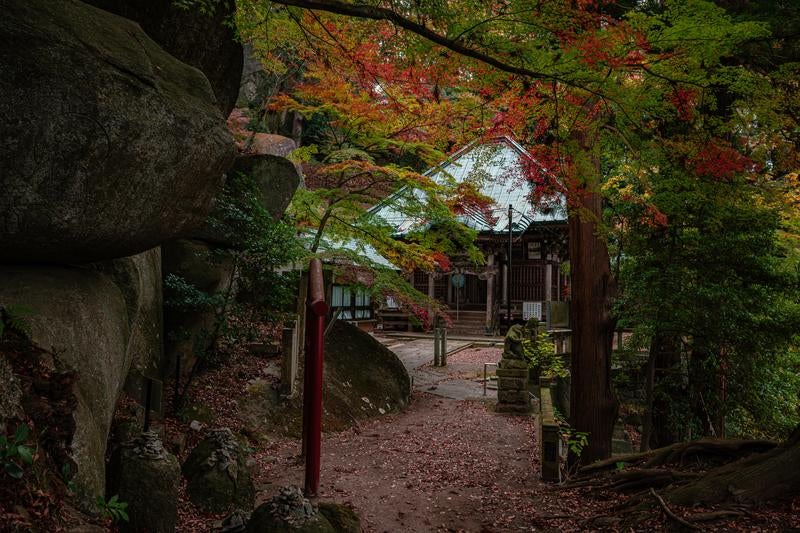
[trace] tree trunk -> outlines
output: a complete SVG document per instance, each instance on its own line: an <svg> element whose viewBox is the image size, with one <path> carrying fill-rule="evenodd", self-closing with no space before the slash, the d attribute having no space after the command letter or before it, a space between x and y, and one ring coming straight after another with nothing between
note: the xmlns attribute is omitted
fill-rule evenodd
<svg viewBox="0 0 800 533"><path fill-rule="evenodd" d="M683 506L710 505L726 502L747 503L757 503L773 499L794 498L800 493L800 427L798 426L789 439L782 445L770 451L749 457L714 470L696 481L669 491L665 495L670 502Z"/></svg>
<svg viewBox="0 0 800 533"><path fill-rule="evenodd" d="M579 461L584 464L610 457L613 428L617 413L617 403L611 388L611 352L615 322L611 314L611 273L607 245L598 234L598 222L601 218L601 196L596 192L588 190L577 194L575 201L578 209L572 209L569 218L569 237L571 276L571 292L570 318L572 333L571 381L571 425L575 431L588 433L588 444L583 450Z"/></svg>

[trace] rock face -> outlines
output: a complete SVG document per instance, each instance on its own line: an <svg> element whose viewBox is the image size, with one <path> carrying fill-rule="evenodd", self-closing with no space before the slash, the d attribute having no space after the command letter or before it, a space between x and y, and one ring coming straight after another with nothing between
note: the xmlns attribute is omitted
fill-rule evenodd
<svg viewBox="0 0 800 533"><path fill-rule="evenodd" d="M174 0L88 0L90 4L138 22L146 33L164 49L179 60L197 68L208 78L223 116L227 116L234 107L238 94L243 65L243 48L236 38L235 31L228 22L234 13L235 4L234 0L220 0L210 4L214 9L212 14L202 13L195 5L187 9L176 6Z"/></svg>
<svg viewBox="0 0 800 533"><path fill-rule="evenodd" d="M77 465L76 483L89 499L103 493L105 484L105 450L115 405L133 365L150 368L158 365L161 352L160 345L161 315L160 262L158 250L151 250L138 255L88 267L30 266L0 266L0 306L25 306L32 312L29 319L32 341L57 355L61 363L74 370L77 380L75 384L76 407L73 415L76 427L71 446L71 456Z"/></svg>
<svg viewBox="0 0 800 533"><path fill-rule="evenodd" d="M122 450L120 465L119 485L116 489L120 500L128 503L129 521L121 523L121 531L128 532L174 533L177 519L178 490L180 482L180 467L176 457L166 452L157 436L152 432L142 434Z"/></svg>
<svg viewBox="0 0 800 533"><path fill-rule="evenodd" d="M337 532L325 516L306 499L297 487L281 487L277 495L257 508L252 514L251 518L247 525L246 533L260 533L264 532L279 533L333 533Z"/></svg>
<svg viewBox="0 0 800 533"><path fill-rule="evenodd" d="M177 239L166 243L162 247L163 273L177 276L196 288L209 294L224 294L232 282L233 264L231 256L223 251L213 252L212 246L202 241L186 239ZM171 301L177 295L168 278L165 291L168 296L164 322L166 333L165 347L166 363L171 370L179 360L181 375L188 375L196 359L211 348L213 337L208 333L214 330L217 317L215 308L207 307L186 309L178 307Z"/></svg>
<svg viewBox="0 0 800 533"><path fill-rule="evenodd" d="M0 47L0 169L0 187L0 262L86 262L137 254L203 223L234 156L234 146L209 85L202 73L167 54L133 22L73 0L6 2L0 22L0 37L12 46Z"/></svg>
<svg viewBox="0 0 800 533"><path fill-rule="evenodd" d="M229 428L211 430L208 436L197 445L183 464L182 469L188 483L187 488L189 497L195 504L206 510L213 512L224 512L234 507L248 509L252 509L254 497L254 487L246 457L246 453Z"/></svg>
<svg viewBox="0 0 800 533"><path fill-rule="evenodd" d="M122 293L109 277L93 270L62 267L0 267L0 305L26 305L33 313L29 320L32 340L37 344L56 353L63 363L75 370L77 377L76 388L77 405L74 414L76 428L71 447L72 457L77 466L75 481L84 496L92 501L95 495L104 494L105 478L104 467L106 442L116 401L119 395L134 355L127 350L130 332L126 303Z"/></svg>
<svg viewBox="0 0 800 533"><path fill-rule="evenodd" d="M137 374L156 378L160 377L163 354L163 308L161 258L161 251L158 247L133 256L92 264L93 267L109 276L121 290L126 304L131 329L128 350L132 355L131 370Z"/></svg>

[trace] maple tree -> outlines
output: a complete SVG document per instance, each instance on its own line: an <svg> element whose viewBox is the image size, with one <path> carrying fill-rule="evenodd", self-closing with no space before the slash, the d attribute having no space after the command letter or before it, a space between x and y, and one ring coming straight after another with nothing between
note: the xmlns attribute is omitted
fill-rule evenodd
<svg viewBox="0 0 800 533"><path fill-rule="evenodd" d="M473 132L467 123L475 121L470 99L441 98L436 88L443 75L430 69L406 67L389 62L367 62L362 59L376 55L375 43L366 39L363 28L349 24L317 24L312 30L308 26L318 21L307 12L302 28L307 40L287 54L285 41L265 41L249 29L247 34L270 69L281 71L288 62L301 61L303 68L296 84L288 91L268 99L266 112L298 114L304 118L303 146L289 156L304 166L306 187L297 192L288 213L307 240L309 252L325 258L340 281L364 286L380 299L389 296L428 326L435 315L447 317L442 305L413 289L404 277L414 269L450 271L453 253L478 263L484 260L474 245L475 232L454 220L465 209L489 210L489 199L482 196L476 186L433 180L419 172L445 159L444 151ZM377 204L390 205L400 215L419 222L398 240L395 228L369 210ZM285 12L268 13L271 28L301 16ZM253 16L253 4L238 16ZM252 129L258 129L257 119L250 119ZM397 270L381 262L387 259Z"/></svg>

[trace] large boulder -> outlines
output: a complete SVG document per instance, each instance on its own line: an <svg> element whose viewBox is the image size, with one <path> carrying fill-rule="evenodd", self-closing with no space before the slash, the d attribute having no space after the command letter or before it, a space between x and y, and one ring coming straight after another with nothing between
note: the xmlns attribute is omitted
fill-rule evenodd
<svg viewBox="0 0 800 533"><path fill-rule="evenodd" d="M241 153L253 155L266 154L282 157L286 157L297 148L297 142L293 139L282 135L258 132L249 129L251 120L245 109L235 108L228 117L227 124L234 136L237 148Z"/></svg>
<svg viewBox="0 0 800 533"><path fill-rule="evenodd" d="M86 262L137 254L202 224L233 160L235 148L206 77L196 69L181 62L163 50L132 21L74 0L5 2L0 20L0 35L7 46L0 47L0 168L4 169L0 179L0 256L3 262Z"/></svg>
<svg viewBox="0 0 800 533"><path fill-rule="evenodd" d="M411 391L411 382L407 371L397 355L364 331L346 321L336 321L326 336L324 359L324 415L322 421L324 431L339 431L351 426L355 420L364 419L402 411L408 405ZM300 398L281 398L277 390L265 380L254 380L249 382L236 407L243 422L245 434L257 440L272 435L300 437L302 427L302 402Z"/></svg>
<svg viewBox="0 0 800 533"><path fill-rule="evenodd" d="M411 387L410 378L406 369L395 353L387 348L373 337L349 322L338 320L332 327L326 337L324 374L325 394L324 409L328 418L346 423L351 418L366 418L404 409L410 398ZM339 429L330 425L328 429Z"/></svg>
<svg viewBox="0 0 800 533"><path fill-rule="evenodd" d="M237 39L234 27L230 24L235 8L235 0L218 0L208 5L214 10L210 13L195 7L181 7L173 0L88 0L88 3L138 22L144 31L165 50L180 60L201 70L209 80L223 115L227 116L234 107L239 91L244 55L242 46Z"/></svg>
<svg viewBox="0 0 800 533"><path fill-rule="evenodd" d="M116 402L120 394L133 357L127 349L131 331L125 299L122 292L108 276L94 270L63 267L30 267L4 266L0 269L0 306L18 308L23 305L32 311L28 320L32 340L38 345L50 350L57 356L59 365L73 369L77 378L73 391L77 400L74 413L75 427L70 453L77 467L75 481L85 502L92 502L95 496L104 494L105 482L105 458L106 444Z"/></svg>
<svg viewBox="0 0 800 533"><path fill-rule="evenodd" d="M161 258L160 246L136 255L92 264L92 267L107 274L121 290L126 303L130 328L130 336L127 349L131 356L131 364L124 388L128 395L139 400L143 405L146 401L148 379L163 382L168 368L164 355L164 327ZM163 403L154 401L150 407L159 413L163 413ZM161 396L155 393L151 398Z"/></svg>
<svg viewBox="0 0 800 533"><path fill-rule="evenodd" d="M224 512L234 508L252 509L255 491L245 450L229 428L219 428L211 431L192 451L181 467L187 482L187 492L192 502L205 510L213 512Z"/></svg>
<svg viewBox="0 0 800 533"><path fill-rule="evenodd" d="M283 215L301 181L300 173L294 163L283 157L266 154L244 155L237 158L233 167L230 172L243 174L252 178L256 185L259 203L267 210L272 217L278 219ZM227 214L223 211L223 207L219 205L212 212L209 221L192 236L196 238L226 248L237 248L241 246L242 236L236 231L238 228L229 229L225 223ZM245 201L241 196L233 199L244 205ZM234 194L241 194L241 190L232 190L226 186Z"/></svg>

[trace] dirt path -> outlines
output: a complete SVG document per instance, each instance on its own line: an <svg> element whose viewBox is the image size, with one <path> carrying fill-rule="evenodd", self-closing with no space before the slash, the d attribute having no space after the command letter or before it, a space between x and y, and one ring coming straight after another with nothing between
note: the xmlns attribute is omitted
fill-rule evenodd
<svg viewBox="0 0 800 533"><path fill-rule="evenodd" d="M481 396L483 387L475 380L480 362L467 359L446 369L433 369L426 365L430 341L423 340L393 347L415 378L415 393L411 406L403 414L375 419L352 430L323 437L321 498L352 503L361 516L366 530L373 532L480 531L531 531L536 514L550 505L542 499L543 486L538 482L534 418L500 415L491 411ZM277 461L261 470L261 494L271 494L282 484L302 484L303 469L296 456L298 444L290 443L270 450ZM496 353L485 353L477 357L495 357ZM452 395L473 398L467 401Z"/></svg>
<svg viewBox="0 0 800 533"><path fill-rule="evenodd" d="M361 515L367 530L379 532L460 530L467 531L506 531L523 529L531 523L524 510L530 509L537 486L533 418L510 417L489 412L482 403L439 398L429 394L417 393L411 407L401 415L377 419L361 426L359 432L353 430L323 437L321 498L351 503ZM262 472L263 480L271 485L302 484L303 469L294 456L296 447L282 449L277 461L270 470L281 475L276 478L272 472ZM270 486L264 486L264 493L273 493Z"/></svg>

